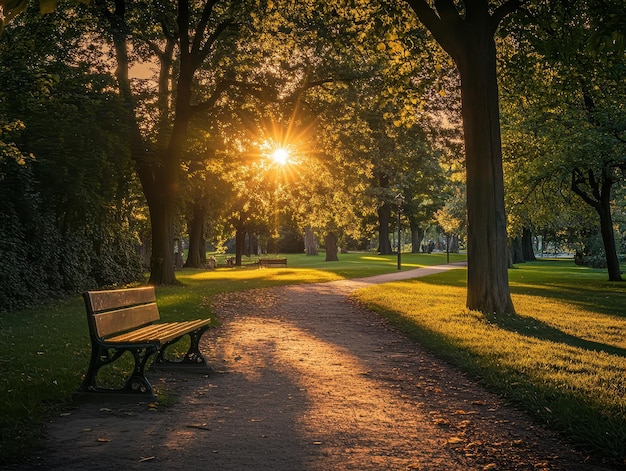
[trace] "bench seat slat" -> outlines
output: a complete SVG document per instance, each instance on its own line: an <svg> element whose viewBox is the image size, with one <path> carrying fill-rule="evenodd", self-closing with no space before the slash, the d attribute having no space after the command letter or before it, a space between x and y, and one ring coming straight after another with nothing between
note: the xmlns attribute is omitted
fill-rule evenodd
<svg viewBox="0 0 626 471"><path fill-rule="evenodd" d="M191 321L181 322L175 322L164 324L152 324L127 333L105 339L106 343L126 343L149 342L154 342L165 343L169 341L191 332L211 323L209 319Z"/></svg>

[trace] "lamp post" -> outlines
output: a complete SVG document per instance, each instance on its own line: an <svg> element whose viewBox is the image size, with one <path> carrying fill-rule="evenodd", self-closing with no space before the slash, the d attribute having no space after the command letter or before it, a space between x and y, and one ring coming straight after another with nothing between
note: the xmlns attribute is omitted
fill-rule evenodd
<svg viewBox="0 0 626 471"><path fill-rule="evenodd" d="M402 206L404 201L404 197L399 193L395 198L397 206L397 214L398 236L397 259L397 269L401 271L401 216Z"/></svg>

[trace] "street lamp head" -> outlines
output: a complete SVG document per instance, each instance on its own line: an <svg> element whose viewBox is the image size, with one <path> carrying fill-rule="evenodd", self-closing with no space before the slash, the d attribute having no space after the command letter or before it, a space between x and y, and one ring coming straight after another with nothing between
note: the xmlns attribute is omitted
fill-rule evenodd
<svg viewBox="0 0 626 471"><path fill-rule="evenodd" d="M398 207L400 207L402 206L404 202L404 198L402 194L401 195L400 193L395 196L395 200Z"/></svg>

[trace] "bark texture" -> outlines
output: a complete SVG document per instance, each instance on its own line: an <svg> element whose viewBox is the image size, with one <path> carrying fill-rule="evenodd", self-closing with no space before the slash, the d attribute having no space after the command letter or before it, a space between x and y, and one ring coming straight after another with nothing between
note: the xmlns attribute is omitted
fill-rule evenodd
<svg viewBox="0 0 626 471"><path fill-rule="evenodd" d="M332 232L331 232L326 235L325 239L326 257L325 261L338 261L338 239L336 235Z"/></svg>
<svg viewBox="0 0 626 471"><path fill-rule="evenodd" d="M379 206L378 210L379 230L379 243L378 252L382 255L389 255L393 253L390 240L389 233L389 227L390 223L391 215L390 205L386 202Z"/></svg>
<svg viewBox="0 0 626 471"><path fill-rule="evenodd" d="M460 12L452 0L438 0L432 8L425 0L406 0L441 46L448 52L457 65L461 79L462 112L466 158L468 229L468 275L467 308L488 313L514 313L508 282L508 253L499 115L494 34L501 19L520 5L516 0L508 0L491 12L488 0L465 1L464 12Z"/></svg>
<svg viewBox="0 0 626 471"><path fill-rule="evenodd" d="M306 225L305 230L304 242L305 244L305 252L307 256L314 256L318 255L318 242L316 237L311 227Z"/></svg>

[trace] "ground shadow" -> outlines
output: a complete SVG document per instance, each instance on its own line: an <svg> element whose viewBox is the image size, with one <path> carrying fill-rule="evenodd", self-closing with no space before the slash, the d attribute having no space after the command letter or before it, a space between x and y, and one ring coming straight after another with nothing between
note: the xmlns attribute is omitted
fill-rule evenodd
<svg viewBox="0 0 626 471"><path fill-rule="evenodd" d="M548 340L557 343L565 344L574 347L584 349L589 351L602 352L623 357L626 357L626 349L603 343L588 340L572 335L534 318L512 314L485 314L488 321L505 330L541 340Z"/></svg>

